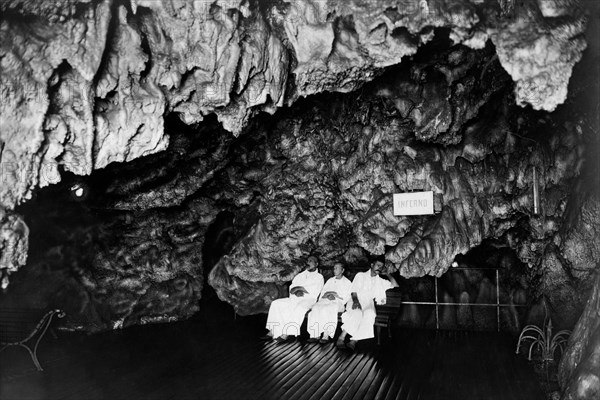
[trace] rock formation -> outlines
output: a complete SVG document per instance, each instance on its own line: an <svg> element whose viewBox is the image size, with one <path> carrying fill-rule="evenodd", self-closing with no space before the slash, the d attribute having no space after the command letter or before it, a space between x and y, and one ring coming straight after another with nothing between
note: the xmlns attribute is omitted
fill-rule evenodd
<svg viewBox="0 0 600 400"><path fill-rule="evenodd" d="M553 243L546 247L541 257L541 280L539 288L540 292L545 294L554 316L554 322L563 327L571 327L576 323L581 312L581 306L586 300L593 288L594 275L599 268L600 247L598 227L598 221L600 221L600 201L596 198L592 197L585 202L580 209L578 217L571 229L564 229L564 233L556 236Z"/></svg>
<svg viewBox="0 0 600 400"><path fill-rule="evenodd" d="M16 0L1 3L0 150L2 173L0 191L0 270L3 287L34 302L60 304L69 310L71 329L97 330L189 317L197 308L207 273L211 287L241 315L265 311L273 298L280 297L309 254L318 254L325 269L340 259L357 269L373 255L385 255L389 267L404 277L442 276L456 257L488 239L514 249L540 283L532 295L547 294L563 325L572 325L585 294L597 254L598 201L589 199L570 227L564 224L571 214L571 189L582 171L586 133L580 120L555 117L547 113L565 101L571 72L585 48L585 18L578 2L446 1L259 1L60 1L49 4ZM434 190L438 212L433 216L401 217L392 215L391 193L419 190ZM227 250L212 262L204 245L208 232L223 211L233 218L224 239L209 238ZM67 199L68 206L53 205L81 175L94 193L86 201ZM534 168L541 197L540 213L533 213ZM30 241L30 264L15 275L14 288L7 278L25 264Z"/></svg>
<svg viewBox="0 0 600 400"><path fill-rule="evenodd" d="M600 397L600 274L596 274L594 288L583 312L569 340L569 344L561 361L559 371L559 381L563 391L561 399L568 400L592 399Z"/></svg>
<svg viewBox="0 0 600 400"><path fill-rule="evenodd" d="M565 100L568 79L586 44L581 36L586 21L576 3L531 3L460 1L451 4L441 1L374 2L310 1L264 3L243 1L187 2L172 1L59 1L46 6L25 0L2 2L0 55L2 60L1 99L2 186L0 190L0 203L7 211L30 198L35 189L61 180L61 170L86 175L113 162L123 162L166 149L169 136L164 131L164 113L175 112L188 124L198 123L211 114L216 114L223 126L237 136L257 111L273 112L279 107L292 104L297 98L324 91L351 91L377 76L382 68L399 63L433 38L435 28L447 28L452 42L479 49L489 40L494 44L501 64L515 81L517 102L550 111ZM425 135L435 135L446 128L447 118L438 127L420 126ZM7 279L10 269L2 265L2 276ZM418 106L414 118L422 118Z"/></svg>
<svg viewBox="0 0 600 400"><path fill-rule="evenodd" d="M95 331L125 327L134 324L169 321L189 317L197 312L204 282L203 263L203 247L206 230L218 213L211 201L204 199L191 199L180 207L136 212L118 212L106 210L96 210L83 203L77 203L63 198L59 206L56 202L41 203L34 211L41 213L30 223L37 234L32 237L32 248L28 267L10 284L3 305L17 304L21 307L45 307L49 304L64 309L68 315L63 326L68 329Z"/></svg>
<svg viewBox="0 0 600 400"><path fill-rule="evenodd" d="M326 265L355 247L372 254L385 254L388 265L405 277L444 274L456 254L466 252L486 238L508 238L525 228L536 232L524 242L542 247L556 234L568 194L560 185L578 175L577 155L581 150L574 134L555 126L556 137L539 138L544 141L530 145L513 133L506 123L509 110L483 109L479 111L478 122L466 125L459 136L449 135L458 145L440 146L423 144L413 119L402 117L404 100L414 91L392 92L392 88L402 88L410 85L401 71L394 71L390 82L368 86L348 101L333 97L309 110L309 114L294 114L280 121L268 132L269 142L261 146L263 154L248 154L242 165L228 167L226 182L216 184L221 190L230 191L227 199L238 208L250 199L257 203L257 221L215 268L210 283L221 290L222 298L230 298L225 292L240 292L232 282L229 289L220 281L225 269L235 282L288 282L302 264L301 254L317 253ZM453 108L454 104L469 104L470 97L462 98L466 92L479 99L489 98L501 86L502 74L488 81L485 89L472 82L470 87L463 79L459 85L464 90L457 93L442 74L436 76L436 68L446 68L439 58L435 67L427 71L430 80L422 82L422 87L434 86L438 92L452 93L447 101L431 102L419 121L426 125L446 111L450 126L464 117ZM441 208L437 216L401 217L392 215L391 194L413 190L433 190L440 198ZM535 216L532 211L532 170L535 166L541 171L540 184L544 188L543 215ZM484 60L463 71L470 76L480 74L486 59L481 53L472 59ZM534 253L529 261L533 267L540 257ZM454 51L446 56L460 64ZM475 101L470 109L473 113L478 105ZM494 104L508 104L499 98ZM465 62L472 58L463 54Z"/></svg>
<svg viewBox="0 0 600 400"><path fill-rule="evenodd" d="M8 274L17 271L19 267L25 264L28 246L28 239L29 229L20 216L14 214L8 213L0 206L0 265L8 271L3 277L1 283L2 290L8 286Z"/></svg>

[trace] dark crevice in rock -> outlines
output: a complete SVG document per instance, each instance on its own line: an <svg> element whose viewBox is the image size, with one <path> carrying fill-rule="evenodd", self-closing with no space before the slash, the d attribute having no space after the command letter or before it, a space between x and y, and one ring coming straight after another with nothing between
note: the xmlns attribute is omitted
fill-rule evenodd
<svg viewBox="0 0 600 400"><path fill-rule="evenodd" d="M210 272L219 259L230 251L236 239L235 234L234 219L235 215L229 211L223 211L216 215L214 220L208 228L206 232L206 237L203 248L203 262L205 279L207 279Z"/></svg>
<svg viewBox="0 0 600 400"><path fill-rule="evenodd" d="M140 72L140 79L143 80L147 79L149 74L153 67L153 54L149 45L148 41L148 37L144 30L144 28L139 26L143 24L137 21L143 21L144 15L150 14L150 11L144 8L145 7L141 7L137 10L136 21L129 21L134 23L140 33L141 37L141 47L144 54L149 58L146 62L145 69Z"/></svg>
<svg viewBox="0 0 600 400"><path fill-rule="evenodd" d="M106 33L105 41L106 45L102 53L101 60L99 64L96 72L93 79L93 85L97 86L102 74L107 68L107 64L109 63L111 50L113 47L113 43L116 37L117 30L119 23L117 15L118 15L118 10L120 5L120 1L112 1L110 11L111 16Z"/></svg>
<svg viewBox="0 0 600 400"><path fill-rule="evenodd" d="M411 34L409 30L405 27L399 27L394 29L391 33L391 37L406 44L415 46L419 44L419 39L417 35Z"/></svg>

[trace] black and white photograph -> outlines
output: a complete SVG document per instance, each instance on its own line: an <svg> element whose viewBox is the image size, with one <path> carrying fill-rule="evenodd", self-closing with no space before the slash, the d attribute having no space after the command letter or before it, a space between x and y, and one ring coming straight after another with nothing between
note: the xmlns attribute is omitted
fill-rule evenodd
<svg viewBox="0 0 600 400"><path fill-rule="evenodd" d="M600 0L0 0L0 400L600 400Z"/></svg>

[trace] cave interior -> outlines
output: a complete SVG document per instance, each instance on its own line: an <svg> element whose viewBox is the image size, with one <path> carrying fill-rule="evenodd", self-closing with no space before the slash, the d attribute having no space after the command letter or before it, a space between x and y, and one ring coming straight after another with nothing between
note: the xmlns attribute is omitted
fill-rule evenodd
<svg viewBox="0 0 600 400"><path fill-rule="evenodd" d="M1 5L2 115L0 138L2 189L0 193L0 310L64 310L65 318L55 319L40 346L40 361L50 360L42 375L19 348L1 352L0 398L118 398L299 398L304 387L306 398L500 398L597 399L600 394L600 71L600 9L595 1L456 1L386 2L290 1L201 1L195 6L172 0L56 1L54 5L17 0ZM387 292L393 316L388 323L389 336L360 341L357 351L337 360L344 381L311 380L307 368L335 354L334 346L309 347L305 324L295 342L256 348L272 301L287 296L291 280L306 268L308 256L316 256L325 281L333 276L333 265L341 261L350 280L380 259L399 286ZM526 351L513 355L520 333L528 324L546 328L550 320L554 331L570 330L570 338L547 366L540 345L529 362ZM411 215L395 214L393 194L433 193L432 213ZM489 388L445 390L454 369L479 368L478 362L510 372L488 385L486 372L455 372L462 385ZM77 379L89 385L82 393L66 389ZM281 369L289 361L289 374L270 375L264 371ZM410 347L434 349L432 354L411 353ZM306 351L306 364L292 362L300 353ZM412 383L403 386L378 370ZM161 359L173 372L158 368ZM304 370L306 381L292 377ZM431 8L423 18L423 3Z"/></svg>

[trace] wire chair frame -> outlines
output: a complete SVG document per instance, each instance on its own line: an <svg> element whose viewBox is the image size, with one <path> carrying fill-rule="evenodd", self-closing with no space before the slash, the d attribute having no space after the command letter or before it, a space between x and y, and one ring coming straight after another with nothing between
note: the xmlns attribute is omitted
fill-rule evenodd
<svg viewBox="0 0 600 400"><path fill-rule="evenodd" d="M31 331L30 333L26 335L23 339L0 343L0 352L11 346L19 346L25 348L30 355L34 364L38 371L44 371L37 357L37 351L39 344L47 331L54 317L63 318L66 314L63 310L55 309L50 311L45 314ZM36 337L38 335L33 346L28 342Z"/></svg>

